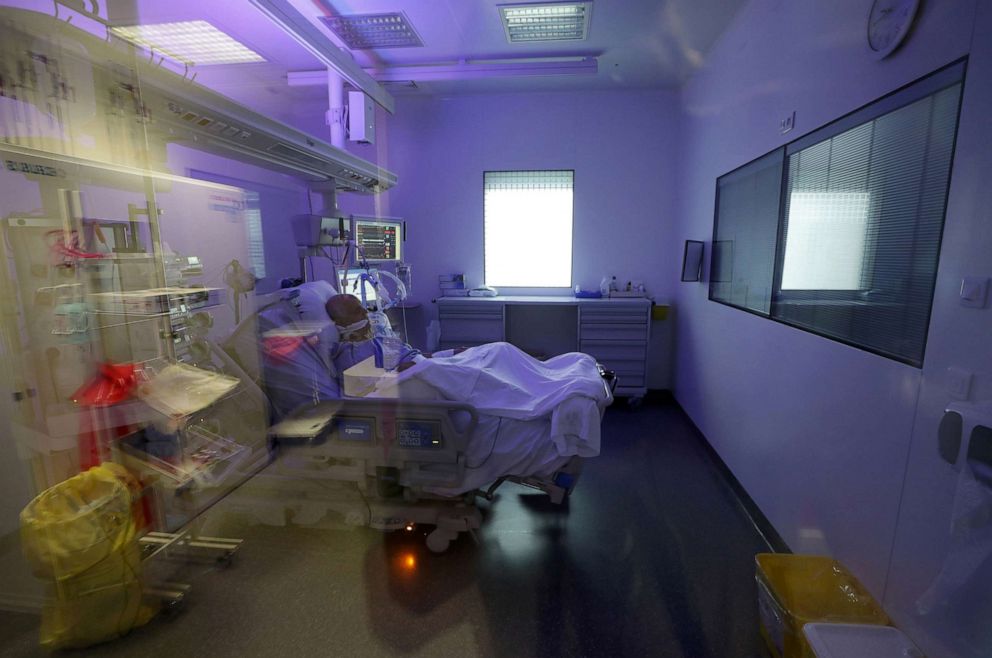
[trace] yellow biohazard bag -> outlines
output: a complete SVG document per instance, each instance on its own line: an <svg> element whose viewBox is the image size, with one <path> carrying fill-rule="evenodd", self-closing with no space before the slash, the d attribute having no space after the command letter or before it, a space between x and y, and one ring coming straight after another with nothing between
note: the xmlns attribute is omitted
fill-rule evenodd
<svg viewBox="0 0 992 658"><path fill-rule="evenodd" d="M48 602L43 610L40 643L47 648L80 648L119 637L150 619L155 610L143 604L140 577L141 563L132 508L131 475L118 464L104 463L58 484L43 492L27 505L20 515L22 549L36 575L49 581Z"/></svg>

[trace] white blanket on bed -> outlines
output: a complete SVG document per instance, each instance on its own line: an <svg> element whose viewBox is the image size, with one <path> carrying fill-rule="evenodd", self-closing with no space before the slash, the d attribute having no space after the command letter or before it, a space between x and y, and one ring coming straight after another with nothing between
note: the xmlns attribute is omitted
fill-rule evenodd
<svg viewBox="0 0 992 658"><path fill-rule="evenodd" d="M424 360L398 375L395 384L411 381L428 384L446 399L471 404L482 414L480 425L468 447L466 480L456 493L477 488L503 475L548 476L572 456L590 457L600 454L600 409L608 403L608 395L593 358L581 353L566 354L541 362L506 343L493 343L469 349L457 355Z"/></svg>

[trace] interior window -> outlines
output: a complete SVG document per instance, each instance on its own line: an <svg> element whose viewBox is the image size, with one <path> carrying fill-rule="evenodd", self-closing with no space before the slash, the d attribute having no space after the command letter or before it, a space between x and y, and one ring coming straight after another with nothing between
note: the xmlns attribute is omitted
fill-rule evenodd
<svg viewBox="0 0 992 658"><path fill-rule="evenodd" d="M918 367L922 365L937 269L965 65L960 61L723 176L717 182L716 216L710 275L710 299L751 311Z"/></svg>

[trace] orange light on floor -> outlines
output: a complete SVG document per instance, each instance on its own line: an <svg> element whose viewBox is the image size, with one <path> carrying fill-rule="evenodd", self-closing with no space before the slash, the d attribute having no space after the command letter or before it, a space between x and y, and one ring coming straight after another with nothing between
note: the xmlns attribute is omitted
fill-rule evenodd
<svg viewBox="0 0 992 658"><path fill-rule="evenodd" d="M412 554L408 554L404 556L402 563L404 567L411 570L416 567L416 557Z"/></svg>

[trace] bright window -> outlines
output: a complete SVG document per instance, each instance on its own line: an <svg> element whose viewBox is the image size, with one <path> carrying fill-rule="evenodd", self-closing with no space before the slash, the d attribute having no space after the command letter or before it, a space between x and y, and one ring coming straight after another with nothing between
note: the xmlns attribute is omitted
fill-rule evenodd
<svg viewBox="0 0 992 658"><path fill-rule="evenodd" d="M256 278L266 278L262 221L260 201L260 195L256 192L246 191L245 196L246 203L245 214L249 244L249 252L252 270Z"/></svg>
<svg viewBox="0 0 992 658"><path fill-rule="evenodd" d="M496 287L570 287L572 283L572 236L574 172L569 170L550 171L514 171L484 172L484 187L485 284Z"/></svg>
<svg viewBox="0 0 992 658"><path fill-rule="evenodd" d="M863 275L865 264L868 221L869 194L862 192L792 192L789 197L787 233L781 286L781 290L859 290L863 288Z"/></svg>

